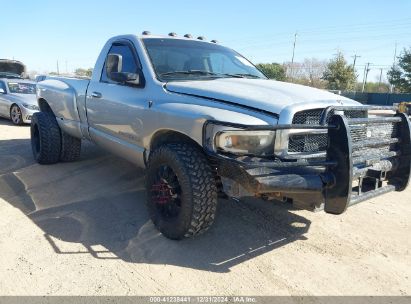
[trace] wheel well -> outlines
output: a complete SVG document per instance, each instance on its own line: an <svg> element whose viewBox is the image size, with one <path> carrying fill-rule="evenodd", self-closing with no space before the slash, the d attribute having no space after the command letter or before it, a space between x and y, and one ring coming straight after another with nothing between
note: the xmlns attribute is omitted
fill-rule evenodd
<svg viewBox="0 0 411 304"><path fill-rule="evenodd" d="M14 103L10 105L10 109L9 109L9 112L11 112L11 108L15 105L19 106L16 103ZM10 114L10 113L9 114Z"/></svg>
<svg viewBox="0 0 411 304"><path fill-rule="evenodd" d="M153 135L150 145L150 151L153 151L158 147L164 144L169 143L188 143L201 149L203 148L194 140L188 136L182 133L176 131L168 130L161 130L163 131L159 131Z"/></svg>
<svg viewBox="0 0 411 304"><path fill-rule="evenodd" d="M53 113L52 109L51 108L45 99L41 98L38 100L38 104L41 112L48 112Z"/></svg>

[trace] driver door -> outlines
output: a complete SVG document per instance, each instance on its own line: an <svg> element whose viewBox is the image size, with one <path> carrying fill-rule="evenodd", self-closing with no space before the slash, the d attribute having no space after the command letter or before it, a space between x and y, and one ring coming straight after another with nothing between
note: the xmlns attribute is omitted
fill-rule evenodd
<svg viewBox="0 0 411 304"><path fill-rule="evenodd" d="M87 91L87 114L90 130L90 134L97 143L102 143L106 146L110 144L113 149L118 149L114 146L119 143L128 146L130 144L134 145L136 149L143 151L142 138L143 119L145 108L147 101L147 94L145 88L117 82L111 79L109 74L112 72L121 72L136 73L142 69L136 52L132 43L126 40L124 40L113 43L107 55L113 54L119 57L120 61L115 67L107 66L107 57L101 76L100 81L91 81Z"/></svg>

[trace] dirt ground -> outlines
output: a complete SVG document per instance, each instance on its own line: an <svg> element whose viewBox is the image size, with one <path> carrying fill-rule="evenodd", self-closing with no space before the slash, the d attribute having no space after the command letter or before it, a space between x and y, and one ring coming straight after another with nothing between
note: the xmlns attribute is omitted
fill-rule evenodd
<svg viewBox="0 0 411 304"><path fill-rule="evenodd" d="M0 295L411 295L411 187L400 193L391 193L352 207L344 214L340 216L289 209L288 205L251 199L240 202L221 200L216 223L209 232L197 238L176 242L162 237L149 221L145 206L143 172L127 162L111 155L90 144L83 145L81 161L47 166L35 165L31 153L28 126L16 127L0 118Z"/></svg>

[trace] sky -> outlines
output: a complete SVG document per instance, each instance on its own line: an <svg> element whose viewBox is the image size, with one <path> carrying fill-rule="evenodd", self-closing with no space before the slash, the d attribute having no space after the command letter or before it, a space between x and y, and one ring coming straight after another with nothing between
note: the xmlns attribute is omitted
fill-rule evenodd
<svg viewBox="0 0 411 304"><path fill-rule="evenodd" d="M76 68L84 68L93 67L101 48L107 39L114 35L125 34L139 34L145 30L164 35L174 31L181 36L189 32L194 36L204 36L208 39L216 39L223 45L233 48L255 63L291 61L294 36L297 31L295 54L294 62L301 62L306 58L313 58L329 60L339 51L343 53L348 62L352 62L355 54L360 56L355 64L361 81L365 63L371 62L368 81L377 81L382 67L384 80L386 72L393 63L395 46L397 44L398 55L405 47L411 47L411 0L316 1L292 0L274 1L257 0L251 1L210 0L204 1L165 1L161 0L151 1L126 0L106 1L68 0L54 1L43 0L29 1L18 1L0 0L0 58L7 58L19 60L25 63L28 69L40 73L55 71L58 60L61 72L71 72Z"/></svg>

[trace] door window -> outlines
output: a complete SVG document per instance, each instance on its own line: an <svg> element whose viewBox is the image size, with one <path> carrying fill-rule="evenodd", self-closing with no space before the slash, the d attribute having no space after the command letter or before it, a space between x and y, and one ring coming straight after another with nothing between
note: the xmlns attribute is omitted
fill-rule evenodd
<svg viewBox="0 0 411 304"><path fill-rule="evenodd" d="M122 59L121 70L117 72L121 72L136 73L139 68L139 65L136 59L133 51L130 46L129 46L125 44L116 43L112 45L108 54L114 54L121 55ZM108 77L106 71L106 64L105 62L102 74L101 79L102 82L106 82L115 83L114 81L109 78Z"/></svg>

